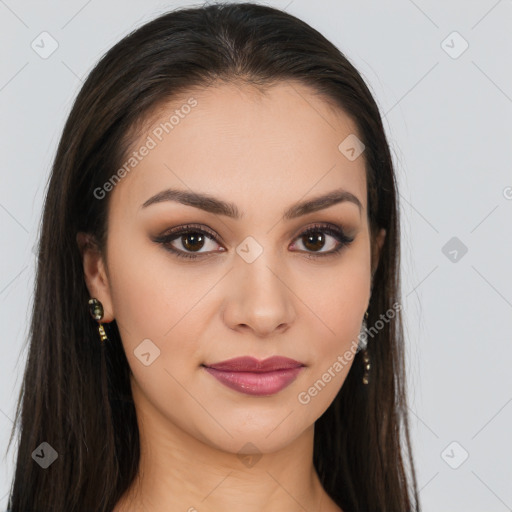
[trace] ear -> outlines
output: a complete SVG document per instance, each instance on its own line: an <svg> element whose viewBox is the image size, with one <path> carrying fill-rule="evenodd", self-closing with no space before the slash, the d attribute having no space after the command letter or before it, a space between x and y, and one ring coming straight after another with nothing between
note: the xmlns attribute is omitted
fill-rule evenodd
<svg viewBox="0 0 512 512"><path fill-rule="evenodd" d="M371 271L372 275L372 279L373 281L373 276L378 266L379 261L382 247L384 243L386 235L386 230L382 227L376 236L375 243L373 246L372 255L372 267Z"/></svg>
<svg viewBox="0 0 512 512"><path fill-rule="evenodd" d="M114 319L114 314L110 288L106 267L103 257L93 236L87 233L79 232L76 237L76 240L82 257L85 281L91 298L96 298L103 304L104 315L100 323L111 323Z"/></svg>

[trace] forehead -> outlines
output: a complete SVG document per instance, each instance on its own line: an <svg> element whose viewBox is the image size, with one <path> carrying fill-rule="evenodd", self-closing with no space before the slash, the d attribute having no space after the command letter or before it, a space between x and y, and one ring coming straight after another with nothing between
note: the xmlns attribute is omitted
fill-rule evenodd
<svg viewBox="0 0 512 512"><path fill-rule="evenodd" d="M193 89L156 108L147 119L144 127L122 165L128 170L114 189L111 201L119 208L138 208L151 195L170 187L207 193L249 207L261 208L261 203L287 205L310 195L316 195L341 187L356 195L366 210L366 183L364 154L352 161L340 149L340 144L349 137L359 136L355 122L340 109L334 108L307 86L292 82L279 82L263 92L249 85L222 84L204 89Z"/></svg>

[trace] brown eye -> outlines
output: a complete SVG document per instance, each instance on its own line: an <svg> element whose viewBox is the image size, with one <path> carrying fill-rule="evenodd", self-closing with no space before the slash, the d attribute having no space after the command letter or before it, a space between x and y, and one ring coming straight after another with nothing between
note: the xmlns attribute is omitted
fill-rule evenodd
<svg viewBox="0 0 512 512"><path fill-rule="evenodd" d="M190 232L181 236L181 242L183 246L187 250L195 252L195 251L199 250L203 247L205 242L205 238L203 234L198 232Z"/></svg>
<svg viewBox="0 0 512 512"><path fill-rule="evenodd" d="M317 225L309 228L300 235L299 240L306 250L303 252L310 253L307 257L321 257L334 255L340 252L342 248L349 245L354 239L345 235L342 229L331 225ZM324 251L321 250L327 245L328 249ZM329 238L334 239L334 241L329 241Z"/></svg>
<svg viewBox="0 0 512 512"><path fill-rule="evenodd" d="M302 235L302 241L304 245L307 249L315 252L321 250L325 244L325 236L322 232L318 231L318 232Z"/></svg>
<svg viewBox="0 0 512 512"><path fill-rule="evenodd" d="M154 241L161 244L170 252L181 258L196 259L209 256L218 252L223 252L227 250L220 245L220 249L215 250L216 237L214 233L192 225L186 225L174 229L164 235L155 238ZM304 248L299 251L305 253L307 257L314 258L333 256L340 252L344 247L349 245L354 239L345 235L341 228L330 224L326 225L320 224L311 227L304 231L297 239ZM213 248L208 248L208 242L213 242ZM327 246L327 251L323 249Z"/></svg>
<svg viewBox="0 0 512 512"><path fill-rule="evenodd" d="M215 252L222 252L218 250L215 251L215 238L214 234L200 228L193 226L181 226L162 236L155 238L154 241L163 245L165 249L179 257L194 259L210 255ZM208 247L208 242L212 242L212 247ZM206 247L206 250L201 250Z"/></svg>

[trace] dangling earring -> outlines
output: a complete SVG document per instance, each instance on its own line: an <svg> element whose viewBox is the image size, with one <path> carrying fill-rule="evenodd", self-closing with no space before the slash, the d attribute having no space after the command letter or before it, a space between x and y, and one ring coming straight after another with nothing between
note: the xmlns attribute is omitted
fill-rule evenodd
<svg viewBox="0 0 512 512"><path fill-rule="evenodd" d="M104 314L103 306L100 301L95 298L91 298L88 302L89 306L89 310L91 315L94 320L98 321L102 319ZM103 324L99 323L98 329L100 336L100 343L109 340L107 336L104 329Z"/></svg>
<svg viewBox="0 0 512 512"><path fill-rule="evenodd" d="M367 344L368 344L366 331L367 329L366 319L369 317L368 313L366 310L362 324L359 339L363 338L363 332L364 334L365 342L359 344L359 346L362 352L363 362L365 371L362 380L363 384L368 385L369 381L370 361L369 355L367 349Z"/></svg>

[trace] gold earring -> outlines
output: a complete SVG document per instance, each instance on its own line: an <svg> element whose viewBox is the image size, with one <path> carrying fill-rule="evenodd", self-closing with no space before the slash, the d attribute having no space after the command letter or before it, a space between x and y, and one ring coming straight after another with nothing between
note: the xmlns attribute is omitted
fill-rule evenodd
<svg viewBox="0 0 512 512"><path fill-rule="evenodd" d="M364 374L363 375L362 381L364 385L368 385L369 383L369 373L371 365L370 364L370 358L365 344L365 348L362 351L363 362L365 370ZM369 317L368 312L366 312L361 331L364 332L367 330L366 320Z"/></svg>
<svg viewBox="0 0 512 512"><path fill-rule="evenodd" d="M102 319L104 314L103 306L100 301L95 298L91 298L88 302L89 306L89 310L91 315L94 320L98 321ZM99 323L98 329L100 337L100 343L109 340L107 336L104 329L103 324Z"/></svg>

